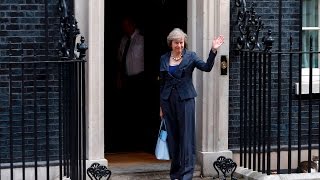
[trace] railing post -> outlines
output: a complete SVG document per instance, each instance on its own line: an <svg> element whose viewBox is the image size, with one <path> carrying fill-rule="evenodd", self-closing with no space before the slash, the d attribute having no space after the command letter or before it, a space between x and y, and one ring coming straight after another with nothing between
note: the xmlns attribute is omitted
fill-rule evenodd
<svg viewBox="0 0 320 180"><path fill-rule="evenodd" d="M256 115L256 108L252 107L256 100L252 92L256 92L256 89L252 90L257 86L252 86L252 71L256 72L256 69L252 70L252 63L257 63L252 61L252 52L256 50L262 50L262 45L259 41L259 34L262 29L264 29L264 25L261 19L261 16L258 16L254 8L254 3L251 3L251 7L247 9L245 0L236 0L236 7L242 7L238 12L237 18L237 22L240 34L240 35L237 39L237 46L236 48L237 52L240 51L240 66L246 70L241 70L240 77L240 109L242 109L240 113L240 165L246 167L247 167L247 159L248 161L249 168L251 168L251 162L255 168L257 163L252 161L252 159L256 161L256 139L252 139L252 129L251 131L252 124L256 124L256 118L252 119L252 115ZM249 127L249 131L245 131L243 130ZM248 59L248 53L250 58L250 62ZM249 68L249 72L245 69ZM256 127L254 125L254 130ZM254 110L254 112L250 111ZM247 149L249 150L247 153Z"/></svg>
<svg viewBox="0 0 320 180"><path fill-rule="evenodd" d="M268 75L268 87L267 85L268 91L268 103L267 122L267 138L268 136L267 145L267 174L270 175L271 173L271 131L271 97L272 81L271 70L272 66L271 59L271 51L274 40L272 36L271 35L271 31L269 28L267 36L263 37L262 41L263 41L265 53L269 54L268 55L267 59L268 61L268 71L266 72Z"/></svg>
<svg viewBox="0 0 320 180"><path fill-rule="evenodd" d="M263 37L262 40L263 44L265 48L263 49L267 52L270 51L272 48L272 44L273 46L274 39L271 35L271 29L269 29L268 32L267 36Z"/></svg>
<svg viewBox="0 0 320 180"><path fill-rule="evenodd" d="M85 97L86 99L85 91L86 87L85 78L85 58L88 47L83 36L81 36L80 43L75 44L77 37L80 33L74 13L74 4L73 0L67 3L66 0L59 0L60 24L60 31L59 52L61 59L72 61L65 67L69 69L67 75L70 79L64 85L65 92L71 92L70 96L64 96L69 102L70 112L66 119L66 126L65 130L67 130L66 135L70 136L65 138L66 148L65 150L67 155L64 160L67 164L66 173L68 177L70 171L71 179L86 180L86 130L87 126L86 117L86 104ZM75 50L80 53L78 57L75 53ZM69 143L75 143L70 145Z"/></svg>
<svg viewBox="0 0 320 180"><path fill-rule="evenodd" d="M82 35L80 41L82 43L77 43L77 49L79 50L76 50L80 53L79 55L79 59L81 59L81 60L85 58L86 56L86 52L88 48L87 44L84 43L85 41L84 37Z"/></svg>

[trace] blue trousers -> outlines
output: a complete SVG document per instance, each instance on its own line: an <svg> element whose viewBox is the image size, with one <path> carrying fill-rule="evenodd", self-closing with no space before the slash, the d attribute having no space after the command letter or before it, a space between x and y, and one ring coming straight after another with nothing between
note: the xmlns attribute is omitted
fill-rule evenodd
<svg viewBox="0 0 320 180"><path fill-rule="evenodd" d="M170 175L171 179L188 180L192 180L194 169L196 157L195 150L195 99L193 98L185 100L181 100L177 91L173 89L170 96L168 100L161 100L161 106L163 111L167 129L168 133L168 138L167 140L169 148L169 152L171 160L171 164Z"/></svg>

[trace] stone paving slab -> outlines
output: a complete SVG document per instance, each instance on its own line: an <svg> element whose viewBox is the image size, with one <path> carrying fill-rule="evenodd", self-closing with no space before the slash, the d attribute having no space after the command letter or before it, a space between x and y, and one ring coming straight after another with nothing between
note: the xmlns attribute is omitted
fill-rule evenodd
<svg viewBox="0 0 320 180"><path fill-rule="evenodd" d="M126 167L120 166L122 167L114 167L110 166L109 169L112 173L110 180L170 180L169 173L170 164L169 162L167 163L149 163L145 165L138 165L132 166L134 165L129 165ZM219 180L222 178L205 177L201 177L200 166L196 166L196 167L193 180ZM227 180L231 179L227 178ZM237 180L241 180L243 179L239 179Z"/></svg>

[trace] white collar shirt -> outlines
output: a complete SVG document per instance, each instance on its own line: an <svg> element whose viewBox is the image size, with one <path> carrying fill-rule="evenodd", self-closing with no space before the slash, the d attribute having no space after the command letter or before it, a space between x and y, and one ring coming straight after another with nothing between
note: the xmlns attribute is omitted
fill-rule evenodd
<svg viewBox="0 0 320 180"><path fill-rule="evenodd" d="M131 36L131 42L127 53L126 60L126 72L128 76L136 75L144 71L144 37L140 34L138 30L136 30ZM125 35L121 40L119 51L120 55L119 59L120 59L121 62L122 57L125 47L126 43L128 39Z"/></svg>

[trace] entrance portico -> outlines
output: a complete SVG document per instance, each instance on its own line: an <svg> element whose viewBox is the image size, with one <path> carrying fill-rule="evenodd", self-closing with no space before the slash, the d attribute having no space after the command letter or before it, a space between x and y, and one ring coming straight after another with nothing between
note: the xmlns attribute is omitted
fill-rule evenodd
<svg viewBox="0 0 320 180"><path fill-rule="evenodd" d="M214 174L213 162L221 155L232 158L232 152L228 150L228 121L229 75L220 75L220 59L221 55L226 55L228 60L229 50L229 20L230 2L223 0L187 0L187 32L189 37L188 48L197 52L200 57L206 58L211 47L212 39L220 34L224 35L225 39L225 43L218 53L213 71L209 73L203 73L196 71L194 75L194 82L198 92L198 96L196 100L197 152L197 156L202 168L202 172L204 176L209 176ZM81 33L87 40L89 46L87 60L88 60L87 73L87 104L88 102L87 117L88 124L87 131L87 168L94 162L108 166L108 156L105 160L104 147L104 139L105 135L104 128L105 117L104 110L104 63L105 59L104 52L104 45L105 41L104 36L105 14L104 1L98 0L77 0L75 7L76 17L79 23L79 27L82 31Z"/></svg>

